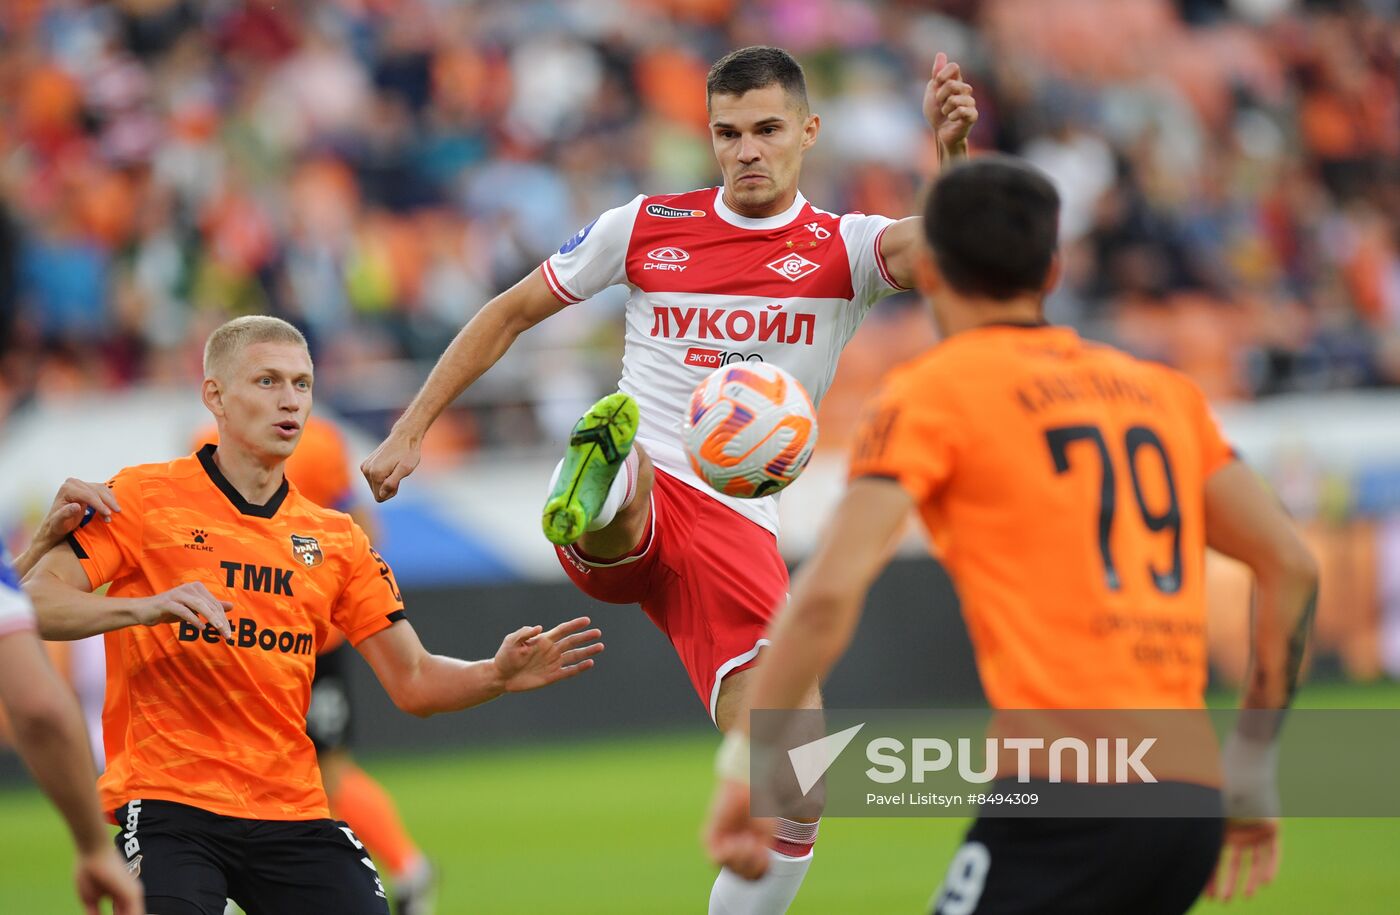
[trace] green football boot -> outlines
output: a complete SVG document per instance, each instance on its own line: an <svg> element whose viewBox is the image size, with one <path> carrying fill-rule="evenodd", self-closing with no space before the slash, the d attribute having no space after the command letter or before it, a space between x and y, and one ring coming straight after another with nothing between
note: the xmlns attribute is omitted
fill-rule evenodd
<svg viewBox="0 0 1400 915"><path fill-rule="evenodd" d="M560 474L544 507L541 524L547 539L558 545L570 545L579 539L603 505L616 475L630 451L638 427L639 413L635 400L627 394L619 392L604 396L582 416L573 429Z"/></svg>

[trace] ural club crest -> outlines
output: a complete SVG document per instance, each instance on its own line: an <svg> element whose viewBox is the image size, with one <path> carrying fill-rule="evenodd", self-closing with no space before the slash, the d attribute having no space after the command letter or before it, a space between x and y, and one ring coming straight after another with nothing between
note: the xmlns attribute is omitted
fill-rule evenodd
<svg viewBox="0 0 1400 915"><path fill-rule="evenodd" d="M313 568L322 564L324 557L318 541L313 537L292 534L291 539L293 552L297 560L307 568Z"/></svg>
<svg viewBox="0 0 1400 915"><path fill-rule="evenodd" d="M796 282L819 268L820 265L807 259L794 251L766 264L767 267L792 282Z"/></svg>

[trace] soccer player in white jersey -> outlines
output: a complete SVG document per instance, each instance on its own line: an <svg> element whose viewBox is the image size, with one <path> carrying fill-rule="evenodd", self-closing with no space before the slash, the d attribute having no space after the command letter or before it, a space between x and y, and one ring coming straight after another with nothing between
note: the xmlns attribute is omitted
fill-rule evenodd
<svg viewBox="0 0 1400 915"><path fill-rule="evenodd" d="M558 311L620 283L630 286L621 390L597 403L577 422L544 508L543 526L569 576L588 595L612 603L637 603L670 638L702 702L721 731L748 711L747 684L770 618L784 598L789 577L776 545L776 499L737 500L716 493L693 474L682 451L680 432L688 398L695 385L716 366L741 361L770 361L796 375L816 403L832 382L840 353L876 300L913 285L913 265L921 236L920 219L829 213L810 204L797 188L802 158L818 139L821 119L809 109L802 68L778 48L754 47L734 52L715 63L706 82L711 135L724 186L665 196L641 196L596 218L526 278L487 304L457 336L389 436L361 467L377 499L389 499L419 462L421 438L439 413L503 355L519 334ZM755 883L723 870L710 893L711 915L766 915L787 910L810 863L818 824L779 820L768 873ZM964 155L977 108L958 66L938 54L923 100L924 115L937 136L940 160ZM821 699L813 683L807 703L818 708Z"/></svg>
<svg viewBox="0 0 1400 915"><path fill-rule="evenodd" d="M141 887L110 844L110 831L101 812L95 786L96 777L81 713L72 695L50 663L37 636L33 607L18 580L39 556L76 525L89 498L105 514L104 500L85 484L69 480L55 503L63 508L50 514L35 537L37 547L22 553L13 567L0 549L0 703L9 715L17 748L39 784L66 821L76 846L75 888L84 912L97 915L104 899L110 899L114 915L143 915L146 911Z"/></svg>

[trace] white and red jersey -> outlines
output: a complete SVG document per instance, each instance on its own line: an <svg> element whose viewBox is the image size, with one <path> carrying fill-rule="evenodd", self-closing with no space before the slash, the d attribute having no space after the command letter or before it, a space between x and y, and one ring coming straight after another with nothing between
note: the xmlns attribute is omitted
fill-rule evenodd
<svg viewBox="0 0 1400 915"><path fill-rule="evenodd" d="M718 366L739 361L768 361L794 374L817 404L834 378L840 354L875 301L898 290L879 252L880 235L894 220L881 216L835 215L811 206L800 193L786 212L767 218L747 218L725 206L721 189L711 188L683 194L638 198L605 213L581 230L540 266L554 295L572 305L618 283L629 286L621 389L637 400L642 418L637 438L657 466L777 534L776 496L744 501L716 493L692 472L682 448L681 429L689 398L696 385Z"/></svg>
<svg viewBox="0 0 1400 915"><path fill-rule="evenodd" d="M33 608L25 592L21 589L18 577L9 563L9 557L0 549L0 638L14 632L35 629L35 624Z"/></svg>

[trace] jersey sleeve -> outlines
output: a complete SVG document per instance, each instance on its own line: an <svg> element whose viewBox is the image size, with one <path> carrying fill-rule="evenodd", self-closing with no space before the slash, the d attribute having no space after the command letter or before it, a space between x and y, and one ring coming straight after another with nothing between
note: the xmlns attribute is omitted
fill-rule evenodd
<svg viewBox="0 0 1400 915"><path fill-rule="evenodd" d="M632 231L644 197L639 195L626 205L609 210L581 229L541 264L540 270L554 295L566 304L574 304L597 294L608 287L626 282L626 260Z"/></svg>
<svg viewBox="0 0 1400 915"><path fill-rule="evenodd" d="M867 308L883 297L906 289L896 283L880 250L880 243L885 232L896 220L879 215L849 214L841 218L840 229L847 250L855 299Z"/></svg>
<svg viewBox="0 0 1400 915"><path fill-rule="evenodd" d="M937 495L952 475L962 448L962 426L950 404L928 392L928 380L907 372L891 378L867 405L857 432L848 476L850 480L873 477L893 480L903 487L917 505Z"/></svg>
<svg viewBox="0 0 1400 915"><path fill-rule="evenodd" d="M33 609L27 596L20 587L18 577L9 563L8 557L0 553L0 637L35 628Z"/></svg>
<svg viewBox="0 0 1400 915"><path fill-rule="evenodd" d="M389 565L372 546L361 528L355 524L352 533L352 558L349 578L332 611L332 624L354 645L385 629L405 616L402 597Z"/></svg>
<svg viewBox="0 0 1400 915"><path fill-rule="evenodd" d="M1202 464L1203 481L1238 457L1237 453L1224 436L1206 397L1199 387L1188 378L1180 375L1180 382L1187 392L1196 436L1201 446Z"/></svg>
<svg viewBox="0 0 1400 915"><path fill-rule="evenodd" d="M140 478L124 469L107 484L116 497L122 511L113 513L111 522L101 521L89 510L79 527L69 535L68 542L76 554L93 590L137 568L141 561L143 540L144 512Z"/></svg>

